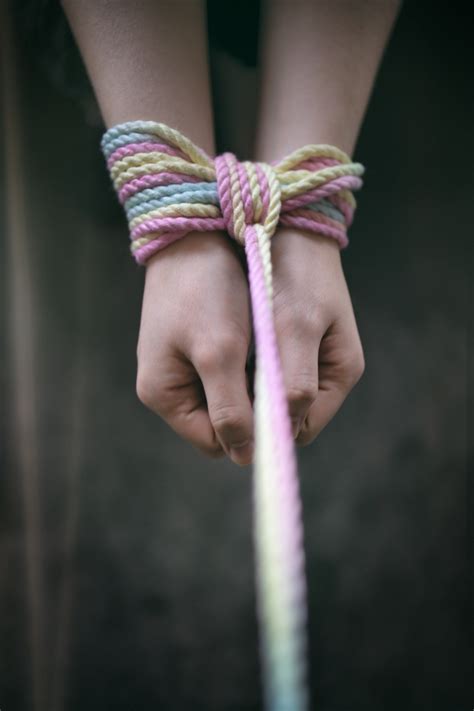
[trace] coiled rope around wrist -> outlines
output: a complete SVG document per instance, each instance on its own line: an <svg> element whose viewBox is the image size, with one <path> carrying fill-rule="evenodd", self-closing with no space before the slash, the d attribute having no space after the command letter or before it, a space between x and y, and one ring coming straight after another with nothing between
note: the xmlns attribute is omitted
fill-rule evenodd
<svg viewBox="0 0 474 711"><path fill-rule="evenodd" d="M134 121L116 125L105 132L101 144L114 185L129 220L132 253L138 263L143 264L156 252L192 231L225 230L245 248L251 297L256 353L255 395L254 534L256 561L257 600L266 709L273 711L303 711L309 707L306 662L306 593L301 513L295 453L273 320L272 291L271 238L279 224L309 230L335 239L342 249L347 245L347 229L352 222L356 203L351 191L360 189L364 168L333 145L307 145L274 164L238 160L232 153L225 153L213 159L179 132L165 125L151 121Z"/></svg>

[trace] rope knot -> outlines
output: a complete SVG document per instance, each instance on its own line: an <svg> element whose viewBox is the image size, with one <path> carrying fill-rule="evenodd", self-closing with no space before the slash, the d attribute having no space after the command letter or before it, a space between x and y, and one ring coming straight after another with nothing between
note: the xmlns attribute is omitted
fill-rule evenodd
<svg viewBox="0 0 474 711"><path fill-rule="evenodd" d="M246 233L248 226L261 225L269 236L273 236L278 223L281 209L281 193L280 184L275 170L268 164L259 162L239 161L234 154L227 152L216 157L214 161L219 201L226 229L230 235L238 241L241 245L245 245Z"/></svg>
<svg viewBox="0 0 474 711"><path fill-rule="evenodd" d="M335 146L310 144L294 151L281 160L270 164L263 162L238 161L235 155L228 152L213 158L178 131L168 126L151 121L134 121L116 125L107 130L102 139L101 144L114 185L129 222L132 253L138 263L145 264L152 255L192 231L225 230L241 244L248 246L257 235L261 249L267 249L278 225L306 230L335 239L342 250L348 243L347 230L352 222L356 203L352 192L361 188L364 168Z"/></svg>

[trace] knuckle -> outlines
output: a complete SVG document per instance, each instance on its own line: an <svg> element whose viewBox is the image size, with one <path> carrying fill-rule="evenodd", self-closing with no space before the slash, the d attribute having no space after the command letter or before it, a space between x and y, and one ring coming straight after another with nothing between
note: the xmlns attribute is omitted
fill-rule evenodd
<svg viewBox="0 0 474 711"><path fill-rule="evenodd" d="M287 397L290 407L297 405L310 405L315 400L318 390L318 381L313 377L306 377L292 382L287 389Z"/></svg>
<svg viewBox="0 0 474 711"><path fill-rule="evenodd" d="M235 335L231 333L223 333L218 336L201 343L195 348L192 359L197 368L204 372L217 370L233 362L242 349L239 338Z"/></svg>
<svg viewBox="0 0 474 711"><path fill-rule="evenodd" d="M211 422L215 430L222 436L230 435L234 433L244 433L246 429L246 421L239 407L235 405L227 404L223 404L221 405L213 406L210 410L209 414Z"/></svg>
<svg viewBox="0 0 474 711"><path fill-rule="evenodd" d="M362 348L356 350L348 357L345 369L345 382L351 387L355 386L362 376L365 370L365 360Z"/></svg>
<svg viewBox="0 0 474 711"><path fill-rule="evenodd" d="M136 383L136 394L141 403L147 407L147 408L156 410L160 397L160 391L155 379L152 379L148 373L139 370L137 374Z"/></svg>
<svg viewBox="0 0 474 711"><path fill-rule="evenodd" d="M311 310L304 304L298 302L293 305L291 309L282 309L278 315L277 319L279 332L286 336L291 335L291 337L300 340L305 340L313 335L323 331L323 324L315 311Z"/></svg>

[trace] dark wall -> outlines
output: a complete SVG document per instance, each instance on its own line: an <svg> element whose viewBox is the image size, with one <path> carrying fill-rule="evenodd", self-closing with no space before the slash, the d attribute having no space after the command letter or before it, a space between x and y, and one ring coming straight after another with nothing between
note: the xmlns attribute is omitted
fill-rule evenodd
<svg viewBox="0 0 474 711"><path fill-rule="evenodd" d="M4 711L63 711L127 709L250 711L261 708L254 599L250 471L201 457L140 405L135 395L135 356L143 273L129 258L126 222L115 198L98 145L103 127L76 50L59 14L50 2L16 3L11 14L12 42L3 72L1 207L1 368L0 593L0 708ZM344 263L366 355L367 372L339 414L312 446L299 452L310 598L310 646L311 684L318 711L463 711L474 706L472 671L473 265L473 120L470 22L455 3L406 2L384 58L355 155L368 169Z"/></svg>

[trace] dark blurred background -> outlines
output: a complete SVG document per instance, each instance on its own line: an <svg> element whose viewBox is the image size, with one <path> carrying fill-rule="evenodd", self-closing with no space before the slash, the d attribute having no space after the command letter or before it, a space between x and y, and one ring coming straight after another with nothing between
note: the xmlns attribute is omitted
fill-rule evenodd
<svg viewBox="0 0 474 711"><path fill-rule="evenodd" d="M2 60L0 251L1 404L0 503L0 711L160 710L253 711L261 708L251 533L251 471L201 457L140 404L135 395L135 355L144 273L129 256L126 222L112 188L98 143L104 129L84 69L60 8L50 1L4 2L1 6ZM368 166L344 263L366 355L367 372L339 414L312 446L299 452L309 587L311 685L317 711L465 711L473 708L472 470L473 466L473 129L471 23L461 4L422 2L404 4L383 61L354 158ZM237 80L249 95L256 93L255 36L244 31L258 20L258 5L209 2L209 19L218 137L235 114L232 103L219 103L219 82ZM253 116L240 112L243 139Z"/></svg>

